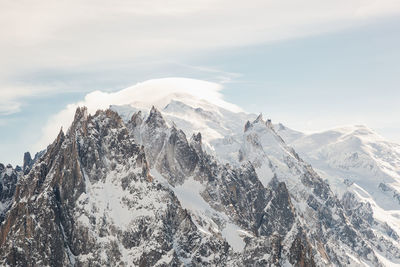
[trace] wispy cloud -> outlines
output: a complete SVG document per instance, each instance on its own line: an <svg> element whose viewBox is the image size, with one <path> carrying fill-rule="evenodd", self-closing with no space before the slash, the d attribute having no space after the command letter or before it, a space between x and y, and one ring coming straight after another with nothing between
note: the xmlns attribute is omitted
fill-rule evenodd
<svg viewBox="0 0 400 267"><path fill-rule="evenodd" d="M51 88L42 87L34 86L30 86L19 84L15 84L13 85L1 85L0 92L1 92L0 105L0 116L5 116L10 115L16 113L20 111L22 105L22 101L27 98L39 95L46 92L51 91Z"/></svg>
<svg viewBox="0 0 400 267"><path fill-rule="evenodd" d="M11 72L18 68L74 66L94 62L98 63L110 60L129 60L160 54L193 52L203 49L251 44L301 36L333 30L361 23L369 18L400 12L399 2L390 0L370 1L348 0L330 0L326 1L310 0L300 2L287 0L279 1L266 0L242 1L197 1L187 0L161 1L157 0L139 1L52 1L48 0L36 1L19 1L6 0L0 2L0 31L2 38L0 45L1 64Z"/></svg>
<svg viewBox="0 0 400 267"><path fill-rule="evenodd" d="M12 101L6 101L0 100L0 116L3 115L3 116L10 115L16 113L20 111L21 103Z"/></svg>
<svg viewBox="0 0 400 267"><path fill-rule="evenodd" d="M192 65L176 62L175 65L191 70L193 70L197 73L200 73L211 74L211 77L208 77L208 80L212 79L216 82L223 84L235 82L235 78L236 79L242 76L242 74L238 73L225 71L215 67L206 66Z"/></svg>
<svg viewBox="0 0 400 267"><path fill-rule="evenodd" d="M49 0L33 1L24 0L20 1L5 0L0 2L0 67L2 71L0 79L0 91L9 95L2 98L0 111L3 115L17 112L21 107L21 99L44 91L33 88L17 89L9 88L8 84L13 84L27 73L34 73L41 70L73 70L84 66L88 69L121 63L150 61L157 59L175 59L178 55L182 56L194 54L212 49L256 44L317 34L360 25L375 17L400 14L400 2L395 0L366 1L354 0L330 0L284 1L260 0L247 1L209 0L204 1L184 0L162 1L158 0L138 1L93 1L89 0L77 1L53 1ZM219 82L225 83L234 81L235 74L209 69L205 71L214 71ZM74 78L83 81L84 77ZM53 86L52 90L60 90Z"/></svg>

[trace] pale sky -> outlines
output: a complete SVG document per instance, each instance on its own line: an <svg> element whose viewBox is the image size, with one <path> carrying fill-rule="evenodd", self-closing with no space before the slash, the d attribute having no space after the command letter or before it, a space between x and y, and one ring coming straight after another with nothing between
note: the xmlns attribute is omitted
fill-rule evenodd
<svg viewBox="0 0 400 267"><path fill-rule="evenodd" d="M92 91L114 92L148 79L168 77L183 77L200 79L221 84L224 99L250 112L262 112L273 120L302 131L317 131L345 124L364 124L374 129L389 140L400 142L400 40L400 0L380 0L232 1L153 1L55 1L1 0L0 8L0 163L22 164L23 152L29 151L34 155L35 146L43 137L43 130L51 119L69 104L81 101Z"/></svg>

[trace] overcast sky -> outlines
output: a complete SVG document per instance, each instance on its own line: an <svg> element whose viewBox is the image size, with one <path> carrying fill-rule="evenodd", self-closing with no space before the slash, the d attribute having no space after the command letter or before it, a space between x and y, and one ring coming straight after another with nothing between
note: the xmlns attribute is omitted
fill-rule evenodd
<svg viewBox="0 0 400 267"><path fill-rule="evenodd" d="M113 92L149 79L167 77L185 77L205 80L221 84L225 88L221 92L226 100L240 106L250 112L262 112L273 120L303 131L315 131L345 124L366 124L390 140L400 142L400 35L400 0L379 0L231 1L192 1L188 0L176 1L56 1L0 0L0 162L21 164L24 151L36 152L36 145L49 121L69 104L79 102L89 93L95 90Z"/></svg>

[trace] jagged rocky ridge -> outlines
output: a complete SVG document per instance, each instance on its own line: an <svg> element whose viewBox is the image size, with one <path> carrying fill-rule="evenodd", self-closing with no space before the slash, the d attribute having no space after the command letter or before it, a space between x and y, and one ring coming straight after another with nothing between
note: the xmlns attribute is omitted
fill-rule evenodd
<svg viewBox="0 0 400 267"><path fill-rule="evenodd" d="M392 243L398 236L386 224L387 236L378 236L369 228L374 222L370 209L349 194L339 200L324 181L280 138L269 121L265 122L261 117L246 124L237 164L224 163L204 150L201 133L196 133L188 140L185 133L176 126L167 123L160 112L154 108L146 115L139 111L125 122L113 110L99 111L93 116L87 114L86 109L80 108L76 113L74 122L66 134L61 131L56 140L18 181L13 201L0 228L1 263L11 265L92 266L115 265L138 266L196 265L241 266L287 266L360 265L364 262L377 266L382 265L374 251L377 249L399 259L398 245Z"/></svg>
<svg viewBox="0 0 400 267"><path fill-rule="evenodd" d="M291 201L296 201L299 225L307 230L308 238L313 243L316 257L320 264L326 264L330 262L336 264L350 263L357 264L357 262L353 262L347 250L351 251L359 257L371 262L375 265L379 265L379 261L375 256L373 250L376 244L380 244L379 240L385 240L383 247L379 247L381 252L391 251L394 258L398 258L398 246L381 236L375 236L367 226L360 231L359 224L352 225L346 216L348 211L330 190L329 186L314 172L310 166L302 161L292 148L288 147L275 131L270 121L264 122L260 116L252 123L247 123L245 127L245 144L240 153L242 160L246 153L250 155L248 159L252 168L261 169L268 165L271 169L273 179L264 187L269 188L273 183L279 179L296 188L290 192ZM150 141L150 136L157 136L161 139L167 139L164 129L161 135L157 135L156 131L145 122L140 130L133 130L136 134L138 140ZM267 153L261 153L266 146L270 151L277 150L273 155L285 152L284 160L285 166L273 166L282 162L277 161L273 162L268 157ZM284 214L273 225L275 231L286 219L290 221L290 215ZM156 166L168 165L171 161L162 156L155 161ZM201 193L206 200L210 188L216 188L215 184L210 186L206 183L205 189ZM156 115L160 118L161 114L153 109L149 112L151 117ZM265 180L267 174L259 170L259 177ZM272 212L264 209L265 217L271 217ZM235 218L239 225L247 229L252 229L247 225L243 225ZM259 138L264 138L267 134L267 143L263 143ZM162 142L156 138L157 147L161 147ZM194 172L190 174L198 178L201 174ZM249 186L243 185L244 191L249 192ZM138 114L133 114L136 126ZM278 147L268 147L268 144L278 144ZM157 125L165 128L165 121ZM157 154L157 152L149 148L149 153ZM165 177L170 174L172 170L166 170ZM174 137L176 129L173 127L171 132ZM253 203L258 201L250 198L248 202ZM247 209L239 206L240 213ZM252 214L262 214L259 209ZM206 160L208 166L213 160ZM283 236L292 228L288 227L286 232ZM265 221L271 224L270 218ZM238 206L237 202L231 206ZM290 174L294 177L285 177ZM213 193L217 195L222 192ZM175 153L168 153L169 156ZM368 216L367 221L371 222ZM229 210L224 212L229 214ZM261 227L266 226L261 223ZM284 209L281 205L280 210Z"/></svg>
<svg viewBox="0 0 400 267"><path fill-rule="evenodd" d="M15 169L10 165L5 166L0 163L0 224L4 219L5 214L12 204L14 194L16 189L16 185L18 180L18 178L21 174L21 168L17 166Z"/></svg>
<svg viewBox="0 0 400 267"><path fill-rule="evenodd" d="M134 142L118 115L110 110L97 112L94 116L88 116L85 109L78 109L73 124L66 135L61 131L55 142L48 148L46 153L33 167L31 171L18 182L14 203L1 227L1 259L3 265L24 266L48 265L53 266L99 266L120 264L130 266L176 265L188 258L189 262L202 264L202 257L209 257L208 264L218 265L226 260L228 245L224 240L208 237L197 230L186 210L182 209L175 195L168 189L152 181L143 149Z"/></svg>

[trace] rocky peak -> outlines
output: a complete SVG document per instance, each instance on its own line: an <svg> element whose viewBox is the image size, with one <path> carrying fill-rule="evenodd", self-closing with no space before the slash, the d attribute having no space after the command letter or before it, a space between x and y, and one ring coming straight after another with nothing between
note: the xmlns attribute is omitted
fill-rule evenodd
<svg viewBox="0 0 400 267"><path fill-rule="evenodd" d="M87 120L89 116L86 107L78 107L76 110L75 114L74 119L70 127L67 132L67 134L75 134L76 131L86 132L87 126ZM63 131L62 127L60 132Z"/></svg>
<svg viewBox="0 0 400 267"><path fill-rule="evenodd" d="M25 152L24 154L23 165L23 170L25 174L29 172L30 168L32 167L33 161L31 157L31 154L29 152Z"/></svg>
<svg viewBox="0 0 400 267"><path fill-rule="evenodd" d="M260 123L265 123L265 121L264 121L262 113L261 112L255 120L254 120L253 124Z"/></svg>
<svg viewBox="0 0 400 267"><path fill-rule="evenodd" d="M357 265L356 258L377 267L380 263L374 255L374 246L398 259L400 252L386 237L399 239L393 227L374 221L371 205L359 203L349 194L340 202L330 189L328 184L286 144L274 130L271 121L264 121L261 114L253 121L254 117L244 117L235 127L237 136L220 134L236 140L220 144L230 146L231 150L221 147L222 153L232 153L234 159L239 151L244 159L236 165L220 161L218 157L202 148L202 135L195 129L184 132L171 121L171 114L163 113L170 123L166 123L161 113L153 107L144 124L142 112L136 112L125 125L117 113L107 110L88 115L84 108L79 108L69 131L65 135L62 130L53 144L48 147L46 154L33 164L31 171L18 182L14 199L0 227L0 265L34 266L35 264L55 266L131 266L291 266ZM377 236L371 227L384 229L388 236ZM0 164L0 173L4 173L9 169ZM216 148L205 139L206 148ZM31 157L27 155L26 162L32 162ZM243 135L242 125L247 121ZM186 135L193 134L188 142Z"/></svg>
<svg viewBox="0 0 400 267"><path fill-rule="evenodd" d="M63 142L65 138L65 134L62 127L61 127L58 135L55 141L55 143L59 144L63 144L61 143Z"/></svg>
<svg viewBox="0 0 400 267"><path fill-rule="evenodd" d="M83 120L87 118L88 114L88 112L87 107L78 107L76 110L74 118L74 121L79 121L83 119Z"/></svg>
<svg viewBox="0 0 400 267"><path fill-rule="evenodd" d="M273 129L273 125L272 124L271 119L264 120L263 117L262 113L260 113L256 119L253 122L247 121L244 127L244 132L246 132L251 128L257 125L265 126L270 129Z"/></svg>
<svg viewBox="0 0 400 267"><path fill-rule="evenodd" d="M8 210L11 207L15 192L17 183L20 175L22 174L17 166L14 170L9 163L6 167L0 163L0 225L4 219L5 214Z"/></svg>
<svg viewBox="0 0 400 267"><path fill-rule="evenodd" d="M119 125L119 120L114 113L101 111L85 119L85 131L78 127L83 124L76 124L74 130L65 135L61 131L58 137L48 149L45 156L34 167L18 188L20 197L6 216L5 223L0 226L0 265L29 266L41 265L58 266L84 266L88 265L105 266L109 265L122 266L180 266L186 264L197 266L210 265L224 265L229 254L229 244L219 237L207 235L198 230L187 211L183 208L173 192L152 179L143 149L136 144L123 123ZM185 161L191 162L190 154L180 154L191 150L182 131L171 128L168 150L182 160L179 164L186 166ZM36 190L29 189L32 184L36 184Z"/></svg>
<svg viewBox="0 0 400 267"><path fill-rule="evenodd" d="M139 112L135 112L132 116L129 122L130 122L133 128L134 128L142 124L143 120L143 118L142 111L137 111Z"/></svg>
<svg viewBox="0 0 400 267"><path fill-rule="evenodd" d="M251 121L247 121L244 127L244 132L248 131L252 125L250 122Z"/></svg>
<svg viewBox="0 0 400 267"><path fill-rule="evenodd" d="M200 132L196 133L198 134L193 134L192 136L192 140L197 143L201 143L202 141L202 136Z"/></svg>
<svg viewBox="0 0 400 267"><path fill-rule="evenodd" d="M150 111L150 113L148 117L145 122L146 122L146 124L156 128L160 127L162 128L166 128L166 123L160 111L159 111L153 106Z"/></svg>
<svg viewBox="0 0 400 267"><path fill-rule="evenodd" d="M195 149L197 153L201 153L202 151L202 137L200 132L196 134L194 134L192 135L190 141L190 145Z"/></svg>
<svg viewBox="0 0 400 267"><path fill-rule="evenodd" d="M192 109L191 107L180 101L172 99L163 109L163 111L173 111L177 110L182 111L186 111Z"/></svg>

